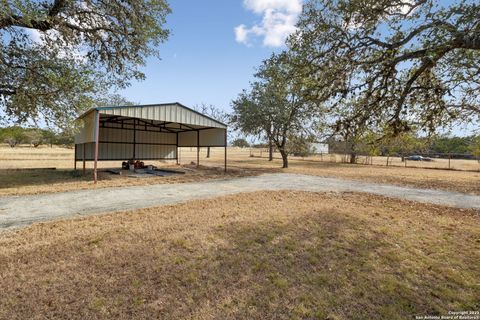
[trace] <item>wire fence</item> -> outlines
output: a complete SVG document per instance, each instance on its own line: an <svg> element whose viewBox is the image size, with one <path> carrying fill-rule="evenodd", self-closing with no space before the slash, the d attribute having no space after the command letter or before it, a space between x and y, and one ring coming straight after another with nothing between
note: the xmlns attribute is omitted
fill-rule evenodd
<svg viewBox="0 0 480 320"><path fill-rule="evenodd" d="M388 155L373 156L362 154L356 154L354 164L384 166L389 166L411 168L441 169L450 170L473 171L480 171L480 157L476 157L470 154L446 153L423 153L421 154L397 155L388 156ZM338 163L350 163L351 155L339 153L321 153L302 157L293 155L289 155L289 159L294 160ZM250 148L250 157L269 158L269 150L264 148ZM281 159L280 153L276 151L272 154L274 159Z"/></svg>
<svg viewBox="0 0 480 320"><path fill-rule="evenodd" d="M354 163L360 165L387 166L410 168L422 168L469 171L480 172L480 158L467 154L457 154L453 153L435 154L414 154L428 159L420 159L413 160L410 155L405 155L402 160L401 155L387 156L379 156L357 155ZM49 167L68 168L73 167L73 150L62 148L41 148L35 149L27 147L21 147L13 148L0 146L0 169L17 168ZM228 147L228 161L242 163L252 157L268 159L269 153L268 148L242 148ZM304 157L289 155L290 160L318 163L350 163L350 155L339 153L322 153ZM200 148L200 164L207 165L222 166L224 159L224 147L212 148L208 157L208 148ZM182 164L197 163L197 153L196 148L179 148L179 162ZM101 167L118 166L118 162L101 162ZM274 159L281 159L280 153L274 152ZM87 167L92 164L87 163Z"/></svg>

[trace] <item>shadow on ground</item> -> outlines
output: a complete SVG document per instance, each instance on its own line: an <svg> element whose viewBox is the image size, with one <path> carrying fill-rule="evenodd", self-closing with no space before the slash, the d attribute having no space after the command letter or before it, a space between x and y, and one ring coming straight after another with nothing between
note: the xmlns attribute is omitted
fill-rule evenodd
<svg viewBox="0 0 480 320"><path fill-rule="evenodd" d="M92 176L91 170L87 170L85 175L78 171L63 169L58 169L52 170L48 169L29 169L25 170L21 169L0 169L0 178L2 182L0 185L0 189L19 187L51 184L60 183L65 183L79 181L86 181L91 180Z"/></svg>
<svg viewBox="0 0 480 320"><path fill-rule="evenodd" d="M79 232L64 242L22 249L0 257L0 318L23 319L35 314L44 318L150 318L177 319L181 318L256 319L274 318L279 319L405 319L417 314L439 315L449 310L478 310L478 288L464 284L477 270L465 256L464 248L454 242L455 230L445 232L434 222L431 227L432 236L423 237L409 226L410 216L402 220L380 210L358 216L345 212L333 196L325 199L332 202L330 209L315 210L315 206L306 213L277 216L275 212L268 212L269 219L260 217L255 221L242 219L241 211L247 208L237 201L225 199L236 209L222 212L212 211L212 202L198 202L198 216L218 212L207 217L201 226L169 208L155 216L164 222L150 223L150 213L131 213L135 219L146 219L142 228L131 228L128 222L118 218L106 227L100 224L102 218L92 218L88 224L97 231L87 235ZM40 233L61 232L73 221L56 224L37 225ZM432 251L439 247L455 262L451 265ZM278 193L263 193L263 202L269 202Z"/></svg>

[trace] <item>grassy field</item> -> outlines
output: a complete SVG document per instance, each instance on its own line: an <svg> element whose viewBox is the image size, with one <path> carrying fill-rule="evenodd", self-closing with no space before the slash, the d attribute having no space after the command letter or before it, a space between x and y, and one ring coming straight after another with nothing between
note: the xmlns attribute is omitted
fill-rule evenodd
<svg viewBox="0 0 480 320"><path fill-rule="evenodd" d="M174 175L166 177L151 177L143 179L138 179L115 175L100 171L98 184L94 185L92 179L93 162L87 162L86 175L82 175L82 163L78 161L78 172L73 171L73 149L54 147L31 148L27 146L16 148L11 148L4 146L0 146L0 196L31 194L50 193L92 188L114 187L155 184L187 183L212 179L222 179L254 175L276 171L268 168L232 168L225 174L219 163L219 149L211 153L216 155L214 163L206 161L210 166L202 166L198 168L190 163L196 160L196 153L187 148L183 152L185 156L180 166L176 165L174 161L149 161L148 164L152 164L162 168L186 171L185 175ZM111 168L118 168L122 165L120 161L98 162L100 170ZM206 151L202 150L204 159ZM50 171L49 168L56 168ZM223 147L221 152L223 156Z"/></svg>
<svg viewBox="0 0 480 320"><path fill-rule="evenodd" d="M212 179L227 179L255 175L272 171L263 169L248 169L242 170L234 169L230 170L225 174L222 169L212 167L185 165L180 166L168 164L160 164L162 168L181 171L185 171L185 174L173 175L164 177L156 176L148 176L144 178L134 178L123 175L113 175L107 172L99 172L99 182L95 185L92 179L92 170L87 170L85 175L70 169L48 170L22 170L0 169L0 196L52 193L95 188L135 186L157 184L167 184L197 182Z"/></svg>
<svg viewBox="0 0 480 320"><path fill-rule="evenodd" d="M452 310L480 310L480 219L478 212L427 205L360 194L333 194L284 191L244 194L137 211L37 224L15 231L0 233L0 319L91 319L95 318L234 319L411 319L416 315L440 315Z"/></svg>
<svg viewBox="0 0 480 320"><path fill-rule="evenodd" d="M410 319L417 315L442 315L449 311L480 310L480 216L478 211L456 209L353 193L342 194L283 191L250 193L128 212L35 224L22 229L0 232L0 319L50 318L67 319L117 318L206 319ZM78 189L161 183L181 183L211 179L226 179L269 172L287 172L431 188L435 188L480 194L480 172L360 165L292 158L288 169L280 169L281 161L250 156L249 149L229 148L229 172L223 173L223 149L212 148L211 158L206 159L206 150L202 150L199 170L191 162L196 160L196 149L184 148L180 152L181 167L171 162L148 162L158 166L186 170L186 175L137 179L101 173L96 187L91 180L91 162L85 176L73 171L73 150L61 148L0 148L0 196L64 191ZM100 162L100 168L119 167L120 162ZM40 170L48 167L56 167L56 170ZM38 168L34 170L17 170L21 168Z"/></svg>
<svg viewBox="0 0 480 320"><path fill-rule="evenodd" d="M162 178L136 179L115 176L101 173L99 184L95 187L102 187L147 184L154 183L172 183L196 181L204 179L235 177L270 172L287 172L309 174L314 175L411 186L423 188L435 188L476 194L480 194L480 172L469 171L440 170L416 168L405 168L400 166L354 165L336 162L322 162L317 159L307 159L291 158L289 169L280 169L282 163L278 158L271 162L264 158L250 157L250 149L229 148L228 153L229 172L226 176L222 173L224 148L212 148L210 158L206 158L206 149L201 149L200 165L206 165L200 170L190 171L186 176ZM13 195L65 191L78 189L94 188L89 170L86 176L73 173L73 150L62 148L52 148L44 147L36 149L27 147L15 148L4 147L0 147L0 195ZM196 161L196 153L195 148L180 148L180 161L184 166ZM121 162L99 162L99 168L119 167ZM176 165L171 161L150 161L149 163L162 167ZM42 170L11 170L21 168L45 168L56 167L56 171ZM92 168L92 163L87 163L87 169ZM81 169L81 162L77 165ZM190 165L191 170L195 168Z"/></svg>
<svg viewBox="0 0 480 320"><path fill-rule="evenodd" d="M375 156L371 157L361 156L357 156L357 164L381 166L387 166L387 159L388 161L388 166L401 167L436 169L448 169L457 170L480 171L480 162L476 160L455 159L441 158L432 158L432 161L406 161L402 161L401 157L395 157ZM313 155L306 158L298 157L291 157L292 159L299 160L304 160L324 162L331 162L335 163L348 162L349 158L341 154L321 154L317 155ZM268 150L258 149L251 149L250 154L256 157L268 157ZM274 153L274 157L280 159L281 155L278 153Z"/></svg>

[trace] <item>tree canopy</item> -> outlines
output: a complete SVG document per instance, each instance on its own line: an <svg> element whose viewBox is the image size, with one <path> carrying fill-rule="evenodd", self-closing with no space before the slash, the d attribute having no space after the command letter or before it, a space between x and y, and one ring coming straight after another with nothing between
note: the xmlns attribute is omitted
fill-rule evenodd
<svg viewBox="0 0 480 320"><path fill-rule="evenodd" d="M21 144L29 144L34 147L38 147L43 144L69 146L73 145L74 139L74 134L70 131L55 131L51 129L25 128L18 126L11 126L4 128L0 127L0 143L4 142L13 148Z"/></svg>
<svg viewBox="0 0 480 320"><path fill-rule="evenodd" d="M159 56L158 45L168 38L169 31L163 27L170 9L165 0L126 0L98 1L94 0L82 1L65 0L39 1L7 1L0 1L0 116L2 112L4 119L22 123L40 118L47 121L63 122L70 119L83 109L91 106L97 93L104 93L110 88L121 88L127 86L132 79L143 79L144 75L138 68L144 64L148 56Z"/></svg>
<svg viewBox="0 0 480 320"><path fill-rule="evenodd" d="M459 0L445 7L433 0L312 0L306 3L298 24L298 32L289 39L289 48L296 57L297 69L302 70L312 90L310 98L322 102L334 113L338 114L338 107L354 103L355 107L349 106L350 110L342 115L336 124L340 128L351 123L358 125L382 127L386 124L396 133L409 130L412 125L431 131L454 120L467 121L477 120L480 115L480 31L480 6L477 1Z"/></svg>
<svg viewBox="0 0 480 320"><path fill-rule="evenodd" d="M317 118L319 109L314 107L314 103L305 99L306 93L303 78L296 76L296 72L292 67L291 58L286 52L278 54L273 54L271 58L264 61L256 75L257 80L251 86L250 90L245 90L232 102L233 110L232 121L238 129L247 134L266 137L268 141L272 141L281 154L284 168L288 167L288 153L287 142L290 136L302 134L307 135L311 133L309 129Z"/></svg>
<svg viewBox="0 0 480 320"><path fill-rule="evenodd" d="M250 145L246 139L244 138L237 138L232 142L232 146L236 147L245 148L249 147Z"/></svg>

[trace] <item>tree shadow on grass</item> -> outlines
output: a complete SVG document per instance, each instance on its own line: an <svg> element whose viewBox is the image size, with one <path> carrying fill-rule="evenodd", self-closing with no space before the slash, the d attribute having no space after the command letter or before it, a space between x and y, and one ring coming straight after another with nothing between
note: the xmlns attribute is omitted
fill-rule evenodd
<svg viewBox="0 0 480 320"><path fill-rule="evenodd" d="M217 236L228 242L222 249L212 252L211 260L218 261L218 267L210 270L207 265L201 267L217 283L212 287L224 289L216 292L216 300L225 302L217 305L216 314L219 318L227 314L232 318L283 319L297 318L302 319L347 319L398 318L411 317L415 309L415 298L403 291L393 294L397 286L401 286L401 279L382 274L383 266L374 258L375 252L388 245L381 235L369 232L365 221L353 218L345 218L335 212L306 216L283 223L260 223L256 225L235 223L225 228L217 230ZM204 287L200 281L197 288ZM225 280L230 283L222 285Z"/></svg>
<svg viewBox="0 0 480 320"><path fill-rule="evenodd" d="M0 260L0 288L3 293L0 301L0 318L25 318L34 314L44 318L150 318L177 319L181 318L256 319L405 319L417 314L438 314L448 308L447 301L432 296L431 292L437 292L446 284L435 280L435 274L425 269L428 276L406 274L398 269L402 258L386 234L377 232L371 228L366 220L343 214L339 211L317 212L313 210L309 215L249 223L237 221L216 227L207 235L190 234L185 230L171 230L172 234L166 234L164 229L153 227L140 233L119 226L84 238L78 236L66 243L59 243L37 250L19 252ZM472 300L463 302L465 308L474 307ZM13 270L9 265L17 265Z"/></svg>
<svg viewBox="0 0 480 320"><path fill-rule="evenodd" d="M0 183L0 189L16 187L41 185L77 181L84 181L91 180L90 170L89 169L84 176L80 171L75 171L67 169L46 170L44 169L32 169L24 170L20 169L16 170L8 169L0 169L0 178L3 183Z"/></svg>

